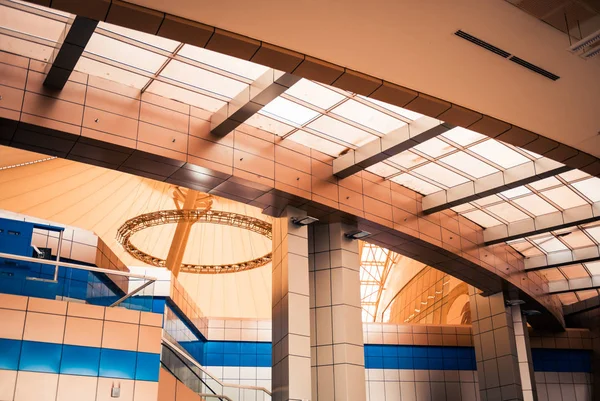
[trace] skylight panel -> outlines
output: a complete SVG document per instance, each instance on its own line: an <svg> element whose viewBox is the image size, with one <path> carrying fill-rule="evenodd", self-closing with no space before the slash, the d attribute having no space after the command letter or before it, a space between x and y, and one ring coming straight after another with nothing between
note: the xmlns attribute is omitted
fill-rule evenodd
<svg viewBox="0 0 600 401"><path fill-rule="evenodd" d="M200 88L226 97L233 98L249 85L242 82L219 75L200 68L195 67L175 60L172 60L161 73L162 76Z"/></svg>
<svg viewBox="0 0 600 401"><path fill-rule="evenodd" d="M80 72L99 77L133 87L141 90L148 82L148 78L142 76L138 74L133 73L114 67L83 57L81 57L75 67L75 70Z"/></svg>
<svg viewBox="0 0 600 401"><path fill-rule="evenodd" d="M290 132L295 128L291 125L289 125L275 119L259 113L256 113L244 122L247 124L274 134L280 136L284 136Z"/></svg>
<svg viewBox="0 0 600 401"><path fill-rule="evenodd" d="M191 59L246 78L254 81L270 69L269 68L255 63L230 56L217 52L187 44L186 43L178 53L178 55Z"/></svg>
<svg viewBox="0 0 600 401"><path fill-rule="evenodd" d="M488 205L495 203L502 202L504 202L504 200L496 195L491 195L486 197L478 199L472 202L482 207Z"/></svg>
<svg viewBox="0 0 600 401"><path fill-rule="evenodd" d="M487 136L480 134L462 127L456 127L442 134L445 137L459 145L463 146L467 146L487 138Z"/></svg>
<svg viewBox="0 0 600 401"><path fill-rule="evenodd" d="M517 208L513 206L507 202L504 202L499 204L488 207L487 210L488 210L495 215L510 223L518 221L529 218L529 216Z"/></svg>
<svg viewBox="0 0 600 401"><path fill-rule="evenodd" d="M358 147L377 138L376 137L362 130L327 116L323 115L308 125L308 127L327 135L343 141L351 145Z"/></svg>
<svg viewBox="0 0 600 401"><path fill-rule="evenodd" d="M442 188L429 183L423 180L409 174L401 174L397 176L392 178L390 180L406 187L415 191L421 194L426 195L440 191Z"/></svg>
<svg viewBox="0 0 600 401"><path fill-rule="evenodd" d="M565 209L571 208L588 204L586 201L566 186L561 187L549 190L543 192L543 195L562 208Z"/></svg>
<svg viewBox="0 0 600 401"><path fill-rule="evenodd" d="M456 150L456 148L442 141L437 138L432 138L414 147L417 150L433 158L437 158L444 155Z"/></svg>
<svg viewBox="0 0 600 401"><path fill-rule="evenodd" d="M560 300L563 305L569 305L578 302L578 300L575 294L571 292L567 293L565 293L557 294Z"/></svg>
<svg viewBox="0 0 600 401"><path fill-rule="evenodd" d="M463 217L468 218L468 219L485 228L494 227L503 223L488 214L480 210L476 210L465 214L464 212Z"/></svg>
<svg viewBox="0 0 600 401"><path fill-rule="evenodd" d="M531 257L543 255L544 253L539 249L524 239L517 240L508 242L509 245L522 254L526 257Z"/></svg>
<svg viewBox="0 0 600 401"><path fill-rule="evenodd" d="M333 113L384 134L386 134L407 124L402 121L351 99L333 109L332 112Z"/></svg>
<svg viewBox="0 0 600 401"><path fill-rule="evenodd" d="M158 54L119 41L96 33L94 33L87 45L85 50L88 52L149 72L154 73L163 65L167 58Z"/></svg>
<svg viewBox="0 0 600 401"><path fill-rule="evenodd" d="M423 116L422 114L409 110L381 101L375 99L360 95L357 96L361 98L379 106L399 115L411 120L415 120Z"/></svg>
<svg viewBox="0 0 600 401"><path fill-rule="evenodd" d="M100 21L98 27L146 44L172 53L180 43L176 41L159 36L150 34L111 24Z"/></svg>
<svg viewBox="0 0 600 401"><path fill-rule="evenodd" d="M556 235L561 237L562 241L566 243L570 248L575 249L594 245L593 241L579 229L574 227L566 229L560 230L555 232Z"/></svg>
<svg viewBox="0 0 600 401"><path fill-rule="evenodd" d="M592 276L600 276L600 261L596 261L598 262L593 262L585 263L585 266L588 270Z"/></svg>
<svg viewBox="0 0 600 401"><path fill-rule="evenodd" d="M306 79L301 79L284 93L287 94L323 109L328 109L345 99L346 97L330 89Z"/></svg>
<svg viewBox="0 0 600 401"><path fill-rule="evenodd" d="M593 202L600 202L600 178L593 177L586 180L580 181L572 184L575 188Z"/></svg>
<svg viewBox="0 0 600 401"><path fill-rule="evenodd" d="M530 184L529 185L533 188L539 191L549 188L557 186L563 184L555 177L548 177L548 178L537 181Z"/></svg>
<svg viewBox="0 0 600 401"><path fill-rule="evenodd" d="M547 253L568 250L568 247L566 246L555 237L551 235L546 235L538 237L532 237L531 239L542 249Z"/></svg>
<svg viewBox="0 0 600 401"><path fill-rule="evenodd" d="M492 166L464 152L460 151L440 159L440 161L453 167L473 177L479 178L498 172L499 170Z"/></svg>
<svg viewBox="0 0 600 401"><path fill-rule="evenodd" d="M62 22L47 18L23 11L15 9L10 7L0 6L0 26L11 30L26 33L41 38L53 41L58 42L65 28L66 24Z"/></svg>
<svg viewBox="0 0 600 401"><path fill-rule="evenodd" d="M422 166L416 168L412 171L437 182L448 187L453 187L469 181L469 179L458 174L453 172L450 170L435 163L429 163Z"/></svg>
<svg viewBox="0 0 600 401"><path fill-rule="evenodd" d="M153 81L151 85L147 88L147 92L153 93L164 97L182 102L208 111L215 112L227 103L220 100L191 91L172 85L157 81Z"/></svg>
<svg viewBox="0 0 600 401"><path fill-rule="evenodd" d="M408 169L427 162L429 161L427 159L408 150L406 150L397 155L390 157L388 160L401 166Z"/></svg>
<svg viewBox="0 0 600 401"><path fill-rule="evenodd" d="M550 269L544 269L543 272L549 282L564 281L566 281L566 277L562 274L558 268L552 268Z"/></svg>
<svg viewBox="0 0 600 401"><path fill-rule="evenodd" d="M506 169L522 164L529 161L529 159L515 151L497 141L491 139L470 147L469 149L483 157Z"/></svg>
<svg viewBox="0 0 600 401"><path fill-rule="evenodd" d="M368 171L372 173L385 178L398 173L400 172L400 170L396 168L382 162L380 162L365 169Z"/></svg>
<svg viewBox="0 0 600 401"><path fill-rule="evenodd" d="M272 116L282 120L293 123L300 126L320 115L319 113L293 102L280 97L278 97L261 109L260 113Z"/></svg>
<svg viewBox="0 0 600 401"><path fill-rule="evenodd" d="M598 291L595 289L590 289L592 290L578 291L576 292L577 296L581 302L582 301L583 301L594 297L598 295Z"/></svg>
<svg viewBox="0 0 600 401"><path fill-rule="evenodd" d="M575 169L574 169L561 174L559 176L568 182L570 182L584 178L589 177L590 177L590 175L582 171Z"/></svg>
<svg viewBox="0 0 600 401"><path fill-rule="evenodd" d="M331 156L336 157L343 151L347 148L338 144L334 142L321 138L315 135L309 133L305 131L300 130L287 137L287 139L294 141L308 147Z"/></svg>
<svg viewBox="0 0 600 401"><path fill-rule="evenodd" d="M505 196L506 198L511 199L524 195L531 193L531 191L524 186L520 186L506 191L501 192L501 195Z"/></svg>
<svg viewBox="0 0 600 401"><path fill-rule="evenodd" d="M558 268L565 274L565 276L569 279L585 278L589 277L589 275L586 270L585 270L581 264L574 264L576 265L571 265Z"/></svg>
<svg viewBox="0 0 600 401"><path fill-rule="evenodd" d="M519 198L512 200L517 204L535 216L539 216L551 213L557 211L557 209L543 199L536 195L531 195L521 198Z"/></svg>
<svg viewBox="0 0 600 401"><path fill-rule="evenodd" d="M593 237L596 242L600 243L600 225L595 225L597 226L584 226L585 231Z"/></svg>

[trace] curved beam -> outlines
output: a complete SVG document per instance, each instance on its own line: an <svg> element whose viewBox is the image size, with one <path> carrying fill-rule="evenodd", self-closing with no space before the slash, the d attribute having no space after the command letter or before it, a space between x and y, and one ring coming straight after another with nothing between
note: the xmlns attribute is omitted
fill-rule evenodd
<svg viewBox="0 0 600 401"><path fill-rule="evenodd" d="M107 81L91 76L83 84L72 82L96 96L71 102L42 95L44 89L30 83L25 93L25 83L15 79L12 86L24 96L24 101L13 105L15 112L0 120L0 138L6 144L172 183L260 207L268 214L276 215L280 209L288 205L304 209L311 215L324 220L349 219L373 234L369 241L453 275L489 294L515 287L521 290L532 302L549 311L547 324L556 328L564 324L557 299L540 296L548 291L539 272L525 272L523 258L505 243L487 247L483 240L483 229L450 210L422 216L422 196L406 188L364 171L344 179L337 179L333 174L333 158L301 145L243 124L232 134L222 139L210 134L210 113L164 98L144 93L141 100L127 97L131 92L129 88L113 83L107 88ZM115 112L114 105L122 104L126 100L139 106L140 114L126 120ZM24 69L30 62L22 57L2 55L5 63L12 62L14 68ZM140 128L134 136L127 138L126 121ZM179 142L171 142L175 134Z"/></svg>

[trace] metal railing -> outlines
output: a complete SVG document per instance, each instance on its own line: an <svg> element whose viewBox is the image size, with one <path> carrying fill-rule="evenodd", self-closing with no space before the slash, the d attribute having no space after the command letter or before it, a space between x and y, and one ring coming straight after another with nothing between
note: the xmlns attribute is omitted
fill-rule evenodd
<svg viewBox="0 0 600 401"><path fill-rule="evenodd" d="M79 264L63 262L59 260L50 260L5 253L0 253L0 258L32 263L82 270L94 273L101 273L107 275L115 275L138 279L147 280L144 284L129 292L108 306L113 307L120 305L123 302L155 282L158 278L115 270L100 268L93 266L88 266ZM54 280L44 280L33 277L29 277L29 279L51 282L58 282L57 272L55 276Z"/></svg>
<svg viewBox="0 0 600 401"><path fill-rule="evenodd" d="M176 354L178 358L183 359L186 364L190 364L206 376L203 378L197 376L199 375L194 374L213 394L199 392L200 396L206 398L217 398L230 401L244 401L251 400L262 401L271 400L271 392L263 387L226 383L217 378L193 358L179 348L174 342L163 336L162 341L163 346ZM236 389L239 397L232 399L228 393L233 393Z"/></svg>

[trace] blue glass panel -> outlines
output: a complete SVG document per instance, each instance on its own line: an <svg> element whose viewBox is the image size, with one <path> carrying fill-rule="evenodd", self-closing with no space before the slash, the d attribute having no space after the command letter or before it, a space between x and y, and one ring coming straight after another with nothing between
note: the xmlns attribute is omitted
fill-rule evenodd
<svg viewBox="0 0 600 401"><path fill-rule="evenodd" d="M429 359L425 358L413 358L413 363L414 369L421 370L429 369Z"/></svg>
<svg viewBox="0 0 600 401"><path fill-rule="evenodd" d="M397 347L397 351L398 357L412 357L413 355L413 347L411 346L407 346L401 345Z"/></svg>
<svg viewBox="0 0 600 401"><path fill-rule="evenodd" d="M425 358L428 356L427 349L429 347L421 346L414 346L412 350L413 356L416 357L421 358Z"/></svg>
<svg viewBox="0 0 600 401"><path fill-rule="evenodd" d="M21 351L22 341L18 340L8 339L0 339L0 369L13 370L17 370L18 368L20 353Z"/></svg>
<svg viewBox="0 0 600 401"><path fill-rule="evenodd" d="M398 369L399 367L398 362L398 358L396 357L383 357L383 366L381 366L385 369Z"/></svg>
<svg viewBox="0 0 600 401"><path fill-rule="evenodd" d="M414 369L414 362L413 358L398 357L398 368L401 369Z"/></svg>
<svg viewBox="0 0 600 401"><path fill-rule="evenodd" d="M23 341L19 366L19 370L50 373L59 373L59 368L62 350L62 344L47 343L28 341Z"/></svg>
<svg viewBox="0 0 600 401"><path fill-rule="evenodd" d="M160 364L160 354L155 354L139 352L137 355L137 362L135 376L135 380L154 381L158 381L159 372Z"/></svg>
<svg viewBox="0 0 600 401"><path fill-rule="evenodd" d="M61 362L60 371L61 374L68 374L88 376L98 376L99 370L100 352L99 348L88 347L68 345L63 345L63 354Z"/></svg>
<svg viewBox="0 0 600 401"><path fill-rule="evenodd" d="M208 353L207 355L206 353L205 364L208 366L224 366L224 354Z"/></svg>
<svg viewBox="0 0 600 401"><path fill-rule="evenodd" d="M99 376L103 377L107 377L127 379L134 379L135 377L136 359L137 353L133 351L129 351L108 349L102 349L101 352Z"/></svg>
<svg viewBox="0 0 600 401"><path fill-rule="evenodd" d="M240 350L241 354L257 354L257 343L247 342L243 342L239 345L241 346Z"/></svg>

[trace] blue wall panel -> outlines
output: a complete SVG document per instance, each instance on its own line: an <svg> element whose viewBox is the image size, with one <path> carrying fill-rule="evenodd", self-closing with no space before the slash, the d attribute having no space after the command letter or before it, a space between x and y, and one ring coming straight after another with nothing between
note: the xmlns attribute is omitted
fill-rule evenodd
<svg viewBox="0 0 600 401"><path fill-rule="evenodd" d="M99 374L102 377L106 377L126 379L135 379L136 359L136 352L110 349L102 349L101 352Z"/></svg>
<svg viewBox="0 0 600 401"><path fill-rule="evenodd" d="M21 349L22 342L20 340L4 339L0 339L0 369L13 370L17 370L18 368Z"/></svg>
<svg viewBox="0 0 600 401"><path fill-rule="evenodd" d="M62 344L61 344L27 341L23 341L21 349L21 355L18 369L27 371L51 373L59 373L62 349Z"/></svg>
<svg viewBox="0 0 600 401"><path fill-rule="evenodd" d="M64 345L60 371L61 374L68 374L88 376L99 376L100 348L86 347L82 346Z"/></svg>

